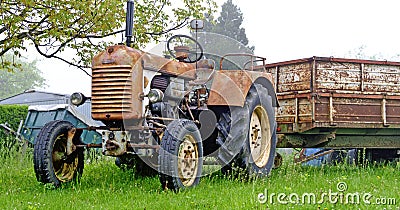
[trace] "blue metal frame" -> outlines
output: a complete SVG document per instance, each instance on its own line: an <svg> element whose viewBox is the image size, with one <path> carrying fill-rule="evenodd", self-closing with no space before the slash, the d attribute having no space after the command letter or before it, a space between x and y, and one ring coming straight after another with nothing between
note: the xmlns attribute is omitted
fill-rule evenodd
<svg viewBox="0 0 400 210"><path fill-rule="evenodd" d="M79 119L71 113L65 108L59 108L61 109L47 111L43 111L29 110L24 126L21 133L22 136L31 143L34 144L37 136L43 126L47 123L51 121L58 120L68 121L72 123L76 128L85 128L89 127L81 119ZM101 143L102 138L100 133L93 131L84 130L81 136L82 141L85 143Z"/></svg>

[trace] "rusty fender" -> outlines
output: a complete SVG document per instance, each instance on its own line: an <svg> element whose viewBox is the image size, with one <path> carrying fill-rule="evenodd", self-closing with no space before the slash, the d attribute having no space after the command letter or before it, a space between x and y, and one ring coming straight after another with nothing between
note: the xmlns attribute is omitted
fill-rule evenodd
<svg viewBox="0 0 400 210"><path fill-rule="evenodd" d="M220 105L239 106L243 106L248 92L253 84L257 83L262 85L268 89L268 93L272 98L272 103L274 107L278 106L276 94L274 90L274 86L272 81L272 75L269 73L253 71L233 70L219 70L221 71L216 71L212 85L208 102L208 105Z"/></svg>

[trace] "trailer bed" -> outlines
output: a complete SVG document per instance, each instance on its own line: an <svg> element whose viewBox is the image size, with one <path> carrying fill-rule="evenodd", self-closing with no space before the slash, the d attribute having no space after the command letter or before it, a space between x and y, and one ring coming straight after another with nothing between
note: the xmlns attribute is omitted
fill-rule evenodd
<svg viewBox="0 0 400 210"><path fill-rule="evenodd" d="M303 146L360 147L383 147L388 148L399 147L400 125L400 62L394 62L337 58L327 57L313 57L309 58L276 63L266 65L267 71L274 74L276 91L280 106L276 113L276 120L278 124L278 132L285 135L280 138L281 146Z"/></svg>
<svg viewBox="0 0 400 210"><path fill-rule="evenodd" d="M77 111L75 107L68 104L59 104L55 105L34 105L29 107L29 111L21 134L26 140L35 145L36 138L43 126L47 123L51 121L58 120L62 120L70 122L77 128L86 128L89 126L101 126L100 122L89 119L85 116ZM88 144L93 143L101 143L101 134L96 131L90 130L85 129L82 133L81 137L83 142Z"/></svg>

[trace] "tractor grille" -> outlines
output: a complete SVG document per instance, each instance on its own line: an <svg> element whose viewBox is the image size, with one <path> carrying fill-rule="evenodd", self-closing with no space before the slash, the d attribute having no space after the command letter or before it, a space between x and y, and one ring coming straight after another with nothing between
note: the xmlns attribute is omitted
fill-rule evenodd
<svg viewBox="0 0 400 210"><path fill-rule="evenodd" d="M169 77L167 76L160 75L156 75L153 79L151 83L151 86L150 86L153 90L153 88L160 89L164 93L167 88L170 82Z"/></svg>
<svg viewBox="0 0 400 210"><path fill-rule="evenodd" d="M132 112L132 98L133 94L132 89L133 84L132 79L132 67L129 65L121 65L117 66L106 66L98 68L93 68L92 77L92 118L99 120L116 120L120 118L123 114Z"/></svg>

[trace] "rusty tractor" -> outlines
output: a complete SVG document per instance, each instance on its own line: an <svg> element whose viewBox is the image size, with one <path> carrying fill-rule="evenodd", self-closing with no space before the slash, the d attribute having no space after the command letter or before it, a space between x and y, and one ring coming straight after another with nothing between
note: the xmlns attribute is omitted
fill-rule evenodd
<svg viewBox="0 0 400 210"><path fill-rule="evenodd" d="M134 167L137 173L144 175L158 173L162 187L174 190L189 188L198 184L201 176L204 157L211 157L219 163L224 171L230 171L233 166L242 168L249 176L266 176L273 166L277 139L276 131L275 108L277 102L271 73L255 68L255 61L266 63L264 58L248 54L232 54L221 57L220 70L215 70L215 63L211 60L203 59L203 47L193 38L183 35L175 35L168 40L167 47L173 59L169 59L131 48L132 27L126 27L127 45L109 46L92 59L92 118L103 122L105 126L83 128L76 128L67 121L51 121L43 127L36 140L34 150L34 166L37 178L40 182L53 184L58 186L65 182L69 182L77 178L82 174L84 165L83 156L85 148L100 148L104 155L116 157L116 165L129 165ZM232 56L243 56L250 59L240 70L221 70L223 61ZM87 144L82 142L80 136L84 129L97 131L102 134L102 144ZM74 93L71 97L71 101L75 106L84 103L86 97L80 93ZM132 13L128 9L127 20L127 26L132 26ZM195 20L194 27L202 25L201 21ZM128 1L128 8L133 8L132 1Z"/></svg>

